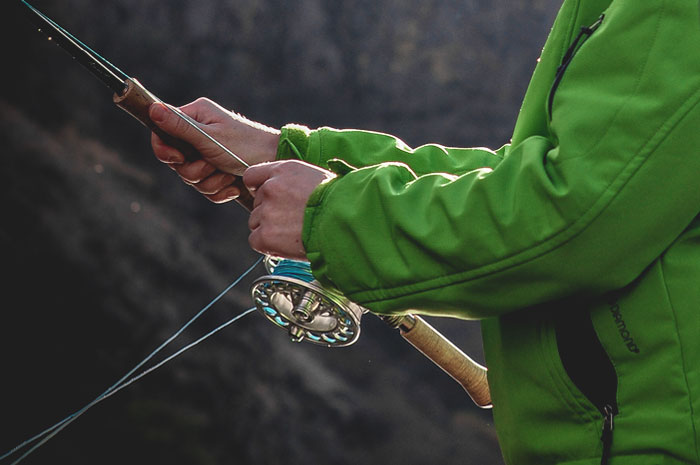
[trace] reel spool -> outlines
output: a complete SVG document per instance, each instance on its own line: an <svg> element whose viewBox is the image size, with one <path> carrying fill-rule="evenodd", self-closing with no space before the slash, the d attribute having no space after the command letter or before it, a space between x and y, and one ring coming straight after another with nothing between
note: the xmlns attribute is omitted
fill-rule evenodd
<svg viewBox="0 0 700 465"><path fill-rule="evenodd" d="M277 326L288 331L292 342L306 341L328 347L343 347L351 345L360 337L360 318L367 310L353 303L340 294L324 288L312 277L309 263L266 256L264 264L268 274L257 279L251 289L253 300L258 310L269 320Z"/></svg>

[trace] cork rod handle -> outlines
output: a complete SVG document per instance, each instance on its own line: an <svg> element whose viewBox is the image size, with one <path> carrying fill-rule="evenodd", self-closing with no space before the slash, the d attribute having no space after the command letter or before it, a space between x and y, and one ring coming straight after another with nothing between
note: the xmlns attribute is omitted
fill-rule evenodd
<svg viewBox="0 0 700 465"><path fill-rule="evenodd" d="M424 320L414 315L405 315L398 326L402 336L410 343L460 384L479 407L486 408L492 407L489 387L487 379L487 369L474 361Z"/></svg>
<svg viewBox="0 0 700 465"><path fill-rule="evenodd" d="M127 80L128 88L122 95L116 94L113 97L114 103L132 116L158 135L165 143L179 150L189 162L200 158L198 152L189 144L179 139L173 137L161 130L150 118L149 113L149 109L152 104L161 101L156 97L135 79ZM232 184L238 188L241 193L236 201L249 211L252 211L254 198L243 183L242 178L238 175Z"/></svg>

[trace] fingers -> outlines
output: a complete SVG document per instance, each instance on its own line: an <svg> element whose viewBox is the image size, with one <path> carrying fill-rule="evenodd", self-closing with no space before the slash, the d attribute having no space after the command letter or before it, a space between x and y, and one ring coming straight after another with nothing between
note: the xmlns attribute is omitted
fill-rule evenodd
<svg viewBox="0 0 700 465"><path fill-rule="evenodd" d="M231 139L231 134L236 134L236 125L232 125L233 117L231 113L212 101L205 98L200 98L193 102L183 106L176 110L188 116L191 121L187 121L170 107L161 103L153 103L149 109L149 115L155 124L167 134L192 146L201 158L194 160L173 146L169 140L154 133L151 137L151 145L156 158L178 173L184 182L192 186L211 201L219 204L240 197L240 187L232 185L236 179L235 174L240 174L243 170L240 162L225 151L216 146L206 135L202 134L198 128L223 142Z"/></svg>
<svg viewBox="0 0 700 465"><path fill-rule="evenodd" d="M166 105L161 103L153 103L149 109L149 115L153 121L163 130L174 137L188 141L192 145L201 139L202 135L173 110ZM224 121L231 118L231 113L211 100L204 98L200 98L177 109L198 123L200 127Z"/></svg>
<svg viewBox="0 0 700 465"><path fill-rule="evenodd" d="M243 181L247 188L252 192L257 191L268 179L272 177L275 171L283 162L271 162L267 163L263 163L251 166L252 167L247 168L243 175Z"/></svg>
<svg viewBox="0 0 700 465"><path fill-rule="evenodd" d="M253 210L250 215L248 225L250 229L249 243L254 250L264 253L287 258L304 259L306 253L302 241L303 225L306 205L311 194L320 183L331 180L336 176L329 171L301 161L288 160L253 165L244 172L243 181L246 186L255 196Z"/></svg>
<svg viewBox="0 0 700 465"><path fill-rule="evenodd" d="M217 171L215 167L203 159L199 159L192 162L179 164L171 164L171 166L187 184L198 184L213 174Z"/></svg>
<svg viewBox="0 0 700 465"><path fill-rule="evenodd" d="M169 164L179 164L185 162L185 157L181 152L162 141L162 140L156 133L151 133L151 143L152 149L155 155L161 162Z"/></svg>
<svg viewBox="0 0 700 465"><path fill-rule="evenodd" d="M243 175L243 182L246 187L254 196L253 207L254 210L263 203L266 197L265 191L271 191L272 195L280 194L275 187L275 179L273 179L277 170L281 162L271 162L252 166L247 169Z"/></svg>
<svg viewBox="0 0 700 465"><path fill-rule="evenodd" d="M199 192L206 195L212 195L218 193L229 186L231 186L235 179L234 176L227 173L216 173L197 183L192 185Z"/></svg>
<svg viewBox="0 0 700 465"><path fill-rule="evenodd" d="M237 177L234 175L217 171L215 167L202 160L197 161L180 165L171 165L184 181L210 200L215 203L222 203L237 198L240 194L240 190L233 184Z"/></svg>
<svg viewBox="0 0 700 465"><path fill-rule="evenodd" d="M255 165L249 168L244 172L243 181L248 190L253 193L255 197L252 211L248 220L248 226L251 232L249 236L249 245L255 250L261 253L270 253L272 249L270 246L270 237L276 237L277 233L273 230L278 226L280 221L285 222L284 218L271 219L271 216L279 216L274 214L274 203L270 209L270 204L266 202L267 197L265 192L270 191L270 202L274 202L274 197L280 192L276 192L270 181L274 174L278 163L273 162ZM264 204L268 208L263 208Z"/></svg>
<svg viewBox="0 0 700 465"><path fill-rule="evenodd" d="M257 207L263 203L264 192L260 192L256 193L253 209L250 214L248 220L248 224L249 230L253 231L253 232L259 228L262 222L262 218L261 217L263 213L263 209Z"/></svg>
<svg viewBox="0 0 700 465"><path fill-rule="evenodd" d="M177 150L165 144L154 134L151 139L154 152L159 160L165 163L178 174L185 183L193 187L214 203L223 203L237 198L240 194L240 190L232 185L237 176L219 171L211 164L201 159L193 162L185 162L184 156Z"/></svg>
<svg viewBox="0 0 700 465"><path fill-rule="evenodd" d="M239 197L240 193L239 189L233 185L226 188L215 194L209 195L204 196L214 203L218 204L227 202L235 199Z"/></svg>
<svg viewBox="0 0 700 465"><path fill-rule="evenodd" d="M233 184L236 178L236 176L227 173L215 172L214 173L198 182L191 182L183 177L183 180L208 199L215 203L223 203L238 198L240 194L240 189Z"/></svg>
<svg viewBox="0 0 700 465"><path fill-rule="evenodd" d="M196 128L179 116L172 110L162 103L153 103L149 109L149 115L152 121L166 133L178 139L183 140L196 147L201 140L206 137L200 133Z"/></svg>
<svg viewBox="0 0 700 465"><path fill-rule="evenodd" d="M249 218L249 227L251 231L248 238L249 246L260 253L300 260L306 260L306 252L301 237L301 223L284 214L277 214L267 209L255 208Z"/></svg>
<svg viewBox="0 0 700 465"><path fill-rule="evenodd" d="M178 114L166 105L161 103L153 103L149 109L149 116L155 124L168 134L178 139L184 140L196 148L198 143L206 142L206 137L189 122L185 121L182 116ZM230 118L230 113L215 103L205 98L200 98L195 101L179 108L178 110L191 118L198 127L203 130L208 124L222 122L226 117ZM184 156L177 150L168 150L168 145L160 137L152 136L152 145L157 157L167 163L180 162L184 161Z"/></svg>

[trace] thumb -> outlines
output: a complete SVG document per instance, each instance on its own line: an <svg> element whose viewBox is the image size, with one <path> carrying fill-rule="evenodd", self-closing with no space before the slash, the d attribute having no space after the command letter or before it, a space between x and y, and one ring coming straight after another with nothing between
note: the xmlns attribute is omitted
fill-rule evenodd
<svg viewBox="0 0 700 465"><path fill-rule="evenodd" d="M243 175L243 181L245 185L250 191L254 192L271 177L273 176L273 170L277 167L279 162L267 162L253 165L246 169Z"/></svg>

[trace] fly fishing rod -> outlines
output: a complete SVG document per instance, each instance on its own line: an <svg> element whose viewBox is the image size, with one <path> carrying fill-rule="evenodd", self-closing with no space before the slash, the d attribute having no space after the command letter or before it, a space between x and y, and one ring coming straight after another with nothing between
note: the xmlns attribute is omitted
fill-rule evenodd
<svg viewBox="0 0 700 465"><path fill-rule="evenodd" d="M261 277L251 286L252 297L259 312L276 325L287 330L292 341L299 342L305 341L329 347L343 347L354 343L360 335L360 319L368 310L350 301L337 291L325 288L314 279L308 263L267 257L265 261L267 275ZM83 43L51 19L25 1L20 0L24 10L39 29L114 92L113 102L158 135L165 143L179 149L189 161L200 158L198 152L190 145L165 133L150 119L149 109L153 103L164 103L183 120L202 134L218 149L237 160L243 169L249 165L200 127L198 123L178 109L161 101L137 80L129 76ZM461 384L477 405L486 408L491 406L486 368L475 362L421 318L410 314L398 316L379 316L395 329L410 343ZM253 196L246 188L239 173L230 173L236 175L234 184L241 192L236 201L249 211L253 209Z"/></svg>

